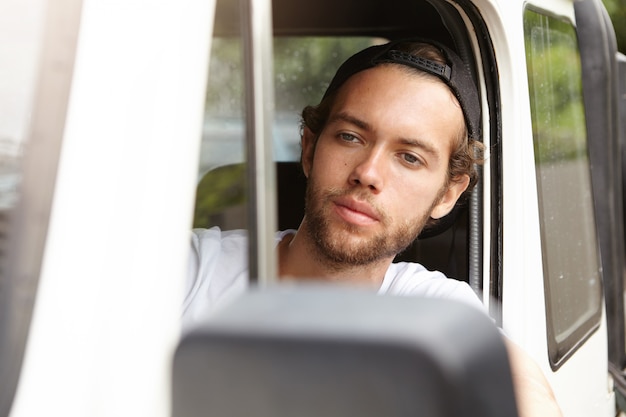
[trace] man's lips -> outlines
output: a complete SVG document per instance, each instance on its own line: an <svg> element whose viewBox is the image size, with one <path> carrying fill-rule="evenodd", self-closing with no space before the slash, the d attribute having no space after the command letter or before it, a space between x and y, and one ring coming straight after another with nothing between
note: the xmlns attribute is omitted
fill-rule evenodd
<svg viewBox="0 0 626 417"><path fill-rule="evenodd" d="M346 197L335 199L334 202L335 208L338 214L346 221L353 224L365 226L380 222L380 216L376 210L368 203L356 200Z"/></svg>

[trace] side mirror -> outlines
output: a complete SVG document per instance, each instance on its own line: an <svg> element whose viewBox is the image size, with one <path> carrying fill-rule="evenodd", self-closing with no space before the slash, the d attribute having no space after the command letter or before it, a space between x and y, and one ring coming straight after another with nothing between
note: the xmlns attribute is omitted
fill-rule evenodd
<svg viewBox="0 0 626 417"><path fill-rule="evenodd" d="M419 416L438 417L467 416L498 417L517 416L517 412L508 361L502 338L491 320L475 308L447 300L384 296L359 291L324 287L278 287L248 292L204 324L183 337L175 355L173 367L173 416L342 417Z"/></svg>

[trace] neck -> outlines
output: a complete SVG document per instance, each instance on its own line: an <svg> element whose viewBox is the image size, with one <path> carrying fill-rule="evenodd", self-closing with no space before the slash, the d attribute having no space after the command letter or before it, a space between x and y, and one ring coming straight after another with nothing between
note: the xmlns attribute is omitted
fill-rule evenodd
<svg viewBox="0 0 626 417"><path fill-rule="evenodd" d="M323 256L302 230L295 234L286 236L278 245L279 267L280 280L319 281L342 283L366 287L380 288L386 272L393 259L384 259L364 265L337 264Z"/></svg>

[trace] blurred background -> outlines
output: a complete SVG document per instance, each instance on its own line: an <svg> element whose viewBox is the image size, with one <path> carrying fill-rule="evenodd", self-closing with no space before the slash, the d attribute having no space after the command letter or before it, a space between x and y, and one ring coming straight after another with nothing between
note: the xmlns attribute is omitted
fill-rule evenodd
<svg viewBox="0 0 626 417"><path fill-rule="evenodd" d="M626 53L626 0L602 0L610 16L615 29L619 52Z"/></svg>

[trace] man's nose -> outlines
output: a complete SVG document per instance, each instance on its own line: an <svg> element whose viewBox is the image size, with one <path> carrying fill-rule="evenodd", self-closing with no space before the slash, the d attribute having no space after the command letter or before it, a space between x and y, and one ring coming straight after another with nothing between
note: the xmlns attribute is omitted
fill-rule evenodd
<svg viewBox="0 0 626 417"><path fill-rule="evenodd" d="M361 185L377 192L381 191L384 183L384 175L386 168L384 158L381 151L373 149L363 155L357 162L350 176L349 181L352 185Z"/></svg>

